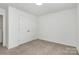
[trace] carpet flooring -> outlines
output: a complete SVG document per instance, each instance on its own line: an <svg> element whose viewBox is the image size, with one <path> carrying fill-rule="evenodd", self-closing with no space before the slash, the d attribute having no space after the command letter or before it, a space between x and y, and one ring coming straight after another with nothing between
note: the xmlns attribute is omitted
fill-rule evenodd
<svg viewBox="0 0 79 59"><path fill-rule="evenodd" d="M0 47L0 55L78 55L78 51L77 51L76 47L64 45L62 44L51 42L46 41L37 39L38 40L29 41L31 42L26 43L14 48L10 49L4 48L1 46Z"/></svg>

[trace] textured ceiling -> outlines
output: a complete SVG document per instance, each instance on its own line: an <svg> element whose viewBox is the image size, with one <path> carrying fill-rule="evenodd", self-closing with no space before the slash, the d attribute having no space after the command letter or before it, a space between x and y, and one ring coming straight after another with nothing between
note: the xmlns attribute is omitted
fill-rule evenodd
<svg viewBox="0 0 79 59"><path fill-rule="evenodd" d="M71 8L75 8L76 6L76 4L74 3L44 3L44 4L40 6L36 5L33 3L10 3L6 4L2 4L0 5L9 6L10 5L22 10L25 11L29 13L31 13L35 15L42 15L50 13L56 12L67 9Z"/></svg>

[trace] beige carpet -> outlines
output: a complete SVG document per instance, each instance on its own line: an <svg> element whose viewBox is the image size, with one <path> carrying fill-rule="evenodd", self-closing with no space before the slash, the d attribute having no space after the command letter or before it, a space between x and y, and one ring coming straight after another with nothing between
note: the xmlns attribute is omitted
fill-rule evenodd
<svg viewBox="0 0 79 59"><path fill-rule="evenodd" d="M34 40L27 43L21 45L15 48L7 50L9 49L5 48L4 48L0 46L0 55L78 55L78 51L77 51L76 47L69 46L65 45L52 42L50 42L42 40L36 39L38 40Z"/></svg>

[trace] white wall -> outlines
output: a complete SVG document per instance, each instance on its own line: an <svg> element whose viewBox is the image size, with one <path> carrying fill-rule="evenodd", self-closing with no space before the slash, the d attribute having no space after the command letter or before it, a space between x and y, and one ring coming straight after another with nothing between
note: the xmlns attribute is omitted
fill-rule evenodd
<svg viewBox="0 0 79 59"><path fill-rule="evenodd" d="M39 39L41 39L45 40L59 43L68 45L75 46L77 45L77 34L76 29L77 31L77 27L76 20L77 22L76 17L76 8L72 8L74 9L70 9L62 11L55 13L48 14L46 15L40 16L38 21L39 23L39 34L38 35Z"/></svg>
<svg viewBox="0 0 79 59"><path fill-rule="evenodd" d="M36 39L36 16L35 16L31 14L29 14L18 9L14 8L10 6L9 9L9 17L8 15L9 20L7 21L9 21L8 25L9 27L9 31L8 29L9 33L9 37L8 35L9 39L8 48L12 48L24 43L25 43L34 39ZM28 32L29 31L31 32Z"/></svg>

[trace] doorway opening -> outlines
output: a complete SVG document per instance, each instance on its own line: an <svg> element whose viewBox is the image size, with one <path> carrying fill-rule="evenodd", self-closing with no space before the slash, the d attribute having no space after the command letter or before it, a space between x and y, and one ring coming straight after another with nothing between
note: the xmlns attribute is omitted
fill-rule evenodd
<svg viewBox="0 0 79 59"><path fill-rule="evenodd" d="M0 47L4 46L3 45L3 15L0 15Z"/></svg>

